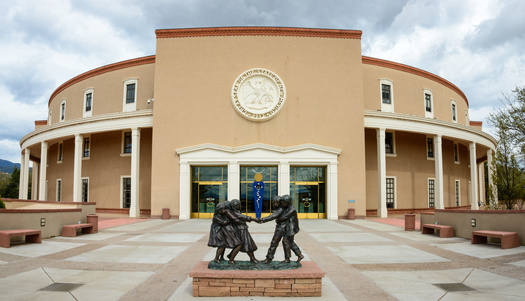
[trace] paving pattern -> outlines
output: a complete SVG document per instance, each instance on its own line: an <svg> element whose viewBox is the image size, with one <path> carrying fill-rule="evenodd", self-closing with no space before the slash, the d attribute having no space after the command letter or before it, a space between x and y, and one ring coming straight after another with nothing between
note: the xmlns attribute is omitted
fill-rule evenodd
<svg viewBox="0 0 525 301"><path fill-rule="evenodd" d="M323 283L323 296L307 300L525 300L525 247L503 250L497 245L471 245L469 240L460 238L440 238L435 235L422 235L419 231L405 232L402 218L351 220L300 220L301 231L295 238L304 253L306 261L315 261L326 274ZM212 300L220 298L193 298L190 271L200 261L208 261L214 258L215 250L206 246L211 220L161 220L100 217L99 233L70 238L58 237L43 240L42 244L15 244L10 248L0 248L0 300ZM275 222L263 224L250 224L250 231L259 248L255 253L257 258L264 259L275 227ZM236 297L231 299L269 300L263 297ZM281 247L277 252L275 260L284 260ZM238 260L250 260L246 254L240 252ZM288 300L297 298L282 298Z"/></svg>

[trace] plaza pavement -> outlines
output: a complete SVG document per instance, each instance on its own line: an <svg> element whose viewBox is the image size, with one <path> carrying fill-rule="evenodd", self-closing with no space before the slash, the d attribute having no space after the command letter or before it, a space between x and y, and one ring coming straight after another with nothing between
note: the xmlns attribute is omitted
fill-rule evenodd
<svg viewBox="0 0 525 301"><path fill-rule="evenodd" d="M314 261L325 273L322 297L312 297L307 300L525 300L525 247L503 250L497 245L471 245L469 240L460 238L440 238L435 235L423 235L419 231L405 232L402 218L396 219L337 220L300 220L301 231L296 237L296 241L306 255L305 260ZM17 244L8 249L0 247L0 300L97 300L219 300L223 298L193 298L189 272L200 261L210 261L214 256L215 249L206 247L211 220L196 219L183 221L178 220L134 219L101 216L99 233L78 236L74 238L58 237L43 240L41 244ZM259 248L255 253L257 258L264 259L275 225L274 221L263 225L252 223L249 229ZM241 300L292 300L296 298L246 297L232 297ZM282 249L278 249L276 260L283 260ZM247 255L240 252L238 260L248 260Z"/></svg>

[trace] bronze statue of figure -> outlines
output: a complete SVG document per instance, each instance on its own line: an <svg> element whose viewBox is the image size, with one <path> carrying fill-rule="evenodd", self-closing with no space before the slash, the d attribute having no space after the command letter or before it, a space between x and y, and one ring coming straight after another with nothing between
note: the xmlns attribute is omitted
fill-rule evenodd
<svg viewBox="0 0 525 301"><path fill-rule="evenodd" d="M241 242L238 236L237 230L235 226L226 215L227 207L225 203L221 203L216 206L213 218L209 236L208 246L213 247L217 247L216 255L214 261L220 263L221 258L223 255L226 248L231 248L233 253L237 254L241 248Z"/></svg>
<svg viewBox="0 0 525 301"><path fill-rule="evenodd" d="M265 263L271 263L273 259L278 246L284 234L285 227L285 223L283 222L281 223L276 223L276 228L270 244L270 246L267 252L266 259L261 262ZM264 223L274 220L281 216L285 209L281 205L281 196L275 196L272 200L272 214L268 216L261 219L261 222Z"/></svg>
<svg viewBox="0 0 525 301"><path fill-rule="evenodd" d="M237 230L238 237L241 242L241 247L239 250L235 249L228 255L229 263L235 263L234 260L239 251L247 253L252 263L258 263L258 260L255 258L254 253L257 249L256 245L248 230L246 222L250 222L254 221L258 222L261 220L259 219L244 215L240 212L241 206L241 202L237 199L235 199L230 202L230 210L226 210L225 214L231 222L235 223Z"/></svg>
<svg viewBox="0 0 525 301"><path fill-rule="evenodd" d="M281 207L283 207L283 212L276 220L277 225L276 228L276 232L278 227L284 227L283 240L283 244L285 256L283 263L289 263L291 255L292 250L297 257L297 262L300 262L304 257L304 256L294 240L294 236L300 231L298 219L297 212L294 206L293 206L291 197L289 195L285 195L281 197Z"/></svg>

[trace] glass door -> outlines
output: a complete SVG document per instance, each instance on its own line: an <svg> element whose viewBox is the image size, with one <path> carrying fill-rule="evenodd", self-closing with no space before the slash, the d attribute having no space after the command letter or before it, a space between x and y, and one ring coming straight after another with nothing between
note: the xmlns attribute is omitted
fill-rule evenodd
<svg viewBox="0 0 525 301"><path fill-rule="evenodd" d="M297 210L299 218L308 219L326 218L326 184L324 175L325 173L325 167L291 167L291 173L290 192L293 199L294 205Z"/></svg>
<svg viewBox="0 0 525 301"><path fill-rule="evenodd" d="M227 192L228 188L227 177L227 167L217 166L205 166L201 167L192 167L192 175L191 218L212 218L217 204L227 200Z"/></svg>

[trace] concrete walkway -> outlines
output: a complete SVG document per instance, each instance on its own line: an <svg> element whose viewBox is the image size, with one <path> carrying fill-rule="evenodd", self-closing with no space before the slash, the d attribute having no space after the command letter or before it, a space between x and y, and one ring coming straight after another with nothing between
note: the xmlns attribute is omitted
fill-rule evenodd
<svg viewBox="0 0 525 301"><path fill-rule="evenodd" d="M402 220L388 219L349 220L300 220L301 231L296 237L296 241L306 255L305 260L315 261L326 273L323 283L323 297L309 300L525 300L525 247L503 250L497 245L471 245L469 240L458 238L440 238L435 235L423 235L418 231L405 233ZM192 285L187 273L200 261L210 261L214 256L215 250L206 246L211 220L161 220L100 217L100 233L71 238L59 237L43 240L42 244L16 244L8 249L0 248L0 300L202 300L220 300L220 298L192 298ZM259 248L256 252L256 258L264 259L276 224L272 222L265 224L251 224L249 229ZM268 297L236 297L231 299L268 300ZM246 254L240 253L238 260L248 260ZM284 259L280 249L275 260ZM281 298L287 300L297 298Z"/></svg>

